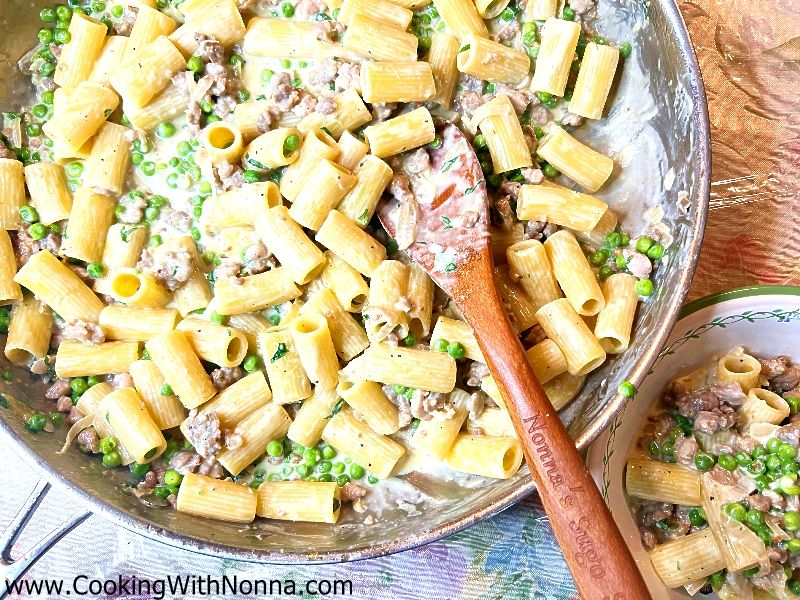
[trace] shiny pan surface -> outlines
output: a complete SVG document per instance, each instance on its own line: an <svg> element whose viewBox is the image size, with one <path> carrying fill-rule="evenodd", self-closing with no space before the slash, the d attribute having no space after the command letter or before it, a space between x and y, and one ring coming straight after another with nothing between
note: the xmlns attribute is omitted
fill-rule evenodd
<svg viewBox="0 0 800 600"><path fill-rule="evenodd" d="M617 167L611 180L599 194L620 214L627 229L635 234L645 226L647 213L661 204L664 222L675 236L666 262L655 274L656 292L640 307L630 350L591 374L579 396L561 414L580 449L585 450L622 408L626 400L615 393L623 378L637 384L644 378L676 320L697 263L708 207L710 168L710 138L706 102L699 71L681 15L672 0L599 1L597 31L610 40L632 42L634 50L613 90L609 115L576 133L602 153L614 156ZM506 508L536 489L526 468L512 479L469 488L427 477L416 481L432 499L416 517L394 508L386 511L372 526L349 521L334 527L322 524L261 522L246 526L206 520L169 510L147 507L123 488L129 477L127 470L109 470L75 449L57 456L64 436L30 433L24 426L25 407L48 411L43 395L45 387L26 372L15 368L13 382L0 382L0 392L17 398L11 409L0 409L0 428L29 463L39 469L48 480L68 487L93 511L130 530L185 549L242 560L277 563L346 561L378 556L408 549L459 531ZM38 28L38 10L52 3L41 0L4 0L0 5L0 70L0 110L16 110L31 93L30 82L16 69L16 61L29 49ZM0 369L10 368L2 356Z"/></svg>

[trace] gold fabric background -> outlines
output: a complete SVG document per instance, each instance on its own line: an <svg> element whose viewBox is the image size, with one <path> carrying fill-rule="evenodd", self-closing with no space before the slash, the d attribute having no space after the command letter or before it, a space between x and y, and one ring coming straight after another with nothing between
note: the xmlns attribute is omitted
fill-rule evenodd
<svg viewBox="0 0 800 600"><path fill-rule="evenodd" d="M800 284L800 0L769 0L758 2L742 0L694 0L679 3L698 57L708 99L712 136L712 179L710 212L699 264L688 300L730 288L756 284Z"/></svg>

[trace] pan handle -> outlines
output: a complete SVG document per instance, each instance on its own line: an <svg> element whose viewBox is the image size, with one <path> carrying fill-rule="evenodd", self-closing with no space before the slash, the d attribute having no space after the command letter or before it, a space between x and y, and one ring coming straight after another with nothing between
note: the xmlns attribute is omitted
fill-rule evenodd
<svg viewBox="0 0 800 600"><path fill-rule="evenodd" d="M89 517L91 513L87 511L81 512L74 515L25 552L23 556L15 560L11 555L12 550L22 532L41 504L51 487L50 483L42 479L37 484L20 510L5 531L0 534L0 600L5 599L9 592L9 586L7 582L14 582L23 577L28 570L55 544Z"/></svg>

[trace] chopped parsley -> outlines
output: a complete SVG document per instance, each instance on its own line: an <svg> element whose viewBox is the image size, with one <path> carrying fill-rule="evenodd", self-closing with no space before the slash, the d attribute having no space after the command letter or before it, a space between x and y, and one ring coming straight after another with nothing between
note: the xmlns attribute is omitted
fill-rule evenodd
<svg viewBox="0 0 800 600"><path fill-rule="evenodd" d="M252 165L253 166L259 169L266 170L264 171L268 170L266 166L262 163L252 158L249 154L245 156L245 161Z"/></svg>
<svg viewBox="0 0 800 600"><path fill-rule="evenodd" d="M448 273L452 272L456 270L456 266L455 263L448 263L445 268L445 272L449 272Z"/></svg>
<svg viewBox="0 0 800 600"><path fill-rule="evenodd" d="M337 402L334 406L329 415L324 418L326 419L330 419L334 416L340 412L343 406L343 399L339 398Z"/></svg>
<svg viewBox="0 0 800 600"><path fill-rule="evenodd" d="M443 221L445 225L444 229L452 229L452 224L451 219L445 216L442 216L441 219Z"/></svg>
<svg viewBox="0 0 800 600"><path fill-rule="evenodd" d="M284 343L279 343L275 352L271 358L271 364L279 360L283 357L288 353L288 349Z"/></svg>
<svg viewBox="0 0 800 600"><path fill-rule="evenodd" d="M366 224L368 223L368 210L366 207L359 216L357 220L361 223Z"/></svg>
<svg viewBox="0 0 800 600"><path fill-rule="evenodd" d="M459 159L459 155L449 160L444 163L443 164L440 170L443 174L444 173L450 170L454 163L456 161Z"/></svg>
<svg viewBox="0 0 800 600"><path fill-rule="evenodd" d="M459 49L459 53L462 52L466 51L470 49L470 44L467 44L465 45Z"/></svg>
<svg viewBox="0 0 800 600"><path fill-rule="evenodd" d="M130 237L134 231L141 228L140 226L134 226L126 228L123 227L120 231L120 236L123 242L127 242L130 241Z"/></svg>
<svg viewBox="0 0 800 600"><path fill-rule="evenodd" d="M479 186L485 182L485 180L481 179L472 186L467 188L464 192L464 195L470 194L474 192L477 188Z"/></svg>
<svg viewBox="0 0 800 600"><path fill-rule="evenodd" d="M9 400L5 395L1 394L0 395L0 407L7 409L11 409L11 404Z"/></svg>

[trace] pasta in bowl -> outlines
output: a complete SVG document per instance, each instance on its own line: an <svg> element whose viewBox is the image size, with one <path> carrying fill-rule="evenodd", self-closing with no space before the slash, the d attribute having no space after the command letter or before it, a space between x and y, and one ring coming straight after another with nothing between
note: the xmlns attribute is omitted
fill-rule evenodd
<svg viewBox="0 0 800 600"><path fill-rule="evenodd" d="M649 212L649 225L621 226L617 212L594 194L611 178L615 161L574 135L583 118L601 118L617 69L630 52L624 42L612 45L570 7L541 19L510 6L488 22L465 2L413 7L344 2L341 7L286 3L280 8L223 0L126 7L100 3L42 8L39 45L21 61L37 88L36 103L5 115L6 157L2 160L4 281L7 359L48 381L49 405L22 399L13 371L5 405L25 417L26 439L44 449L48 432L68 438L59 456L83 462L78 449L95 455L94 472L124 483L134 513L151 515L161 506L231 524L216 530L224 545L240 547L239 523L270 531L278 519L313 537L310 523L337 524L336 532L360 532L377 521L398 528L397 509L413 517L444 494L486 486L486 478L520 482L521 450L473 335L424 273L406 261L401 250L418 239L413 207L425 198L431 181L455 178L454 155L433 172L430 153L453 150L435 131L438 120L458 121L473 145L459 156L480 166L485 177L462 192L492 196L497 281L533 364L559 409L578 395L587 375L629 347L638 298L663 297L649 273L671 280L664 258L700 225L670 228L662 210ZM372 216L385 192L408 208L401 236L391 240ZM438 224L443 241L470 226L465 215ZM445 273L460 268L446 244L431 249ZM152 518L162 530L182 527L172 512ZM547 297L528 280L550 281Z"/></svg>

